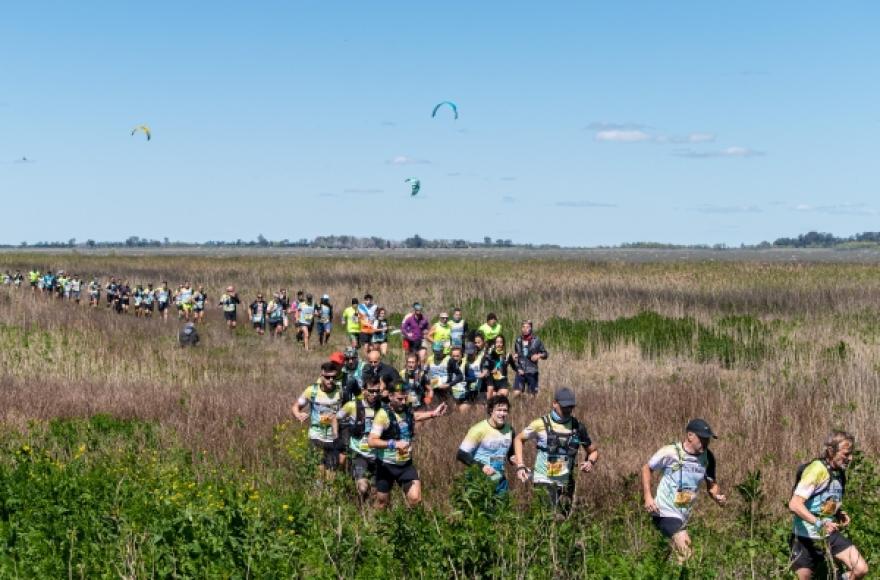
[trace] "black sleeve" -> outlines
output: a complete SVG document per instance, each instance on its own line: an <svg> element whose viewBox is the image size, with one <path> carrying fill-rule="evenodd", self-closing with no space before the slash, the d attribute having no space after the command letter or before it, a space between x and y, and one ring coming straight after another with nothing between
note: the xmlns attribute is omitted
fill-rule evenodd
<svg viewBox="0 0 880 580"><path fill-rule="evenodd" d="M578 438L580 439L582 448L586 450L592 445L592 441L584 424L579 423L578 428Z"/></svg>
<svg viewBox="0 0 880 580"><path fill-rule="evenodd" d="M515 455L514 441L511 437L511 442L508 449L507 454L507 460L512 463ZM514 434L518 432L511 424L511 429Z"/></svg>
<svg viewBox="0 0 880 580"><path fill-rule="evenodd" d="M474 459L472 455L458 448L456 459L461 462L467 466L478 464Z"/></svg>
<svg viewBox="0 0 880 580"><path fill-rule="evenodd" d="M535 337L534 340L537 344L538 345L536 349L535 349L538 353L543 355L546 356L549 354L540 338Z"/></svg>
<svg viewBox="0 0 880 580"><path fill-rule="evenodd" d="M711 451L707 450L707 465L705 477L707 484L716 483L716 464L714 456Z"/></svg>

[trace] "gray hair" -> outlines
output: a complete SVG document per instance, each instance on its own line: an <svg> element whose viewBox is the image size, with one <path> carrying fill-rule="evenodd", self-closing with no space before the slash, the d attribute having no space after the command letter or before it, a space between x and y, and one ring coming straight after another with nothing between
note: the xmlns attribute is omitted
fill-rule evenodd
<svg viewBox="0 0 880 580"><path fill-rule="evenodd" d="M824 446L824 454L827 456L832 455L838 451L841 443L847 440L853 448L855 445L855 436L847 431L839 430L833 430L825 439L823 444Z"/></svg>

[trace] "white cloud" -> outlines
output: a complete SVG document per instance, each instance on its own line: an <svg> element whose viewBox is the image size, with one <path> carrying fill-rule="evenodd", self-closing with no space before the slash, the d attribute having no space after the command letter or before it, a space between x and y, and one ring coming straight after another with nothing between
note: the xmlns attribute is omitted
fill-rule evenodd
<svg viewBox="0 0 880 580"><path fill-rule="evenodd" d="M386 163L394 165L406 165L427 164L431 162L427 160L414 158L406 155L399 155L394 157Z"/></svg>
<svg viewBox="0 0 880 580"><path fill-rule="evenodd" d="M640 123L626 122L622 123L610 122L591 122L586 128L587 130L596 131L621 130L636 130L645 129L649 126Z"/></svg>
<svg viewBox="0 0 880 580"><path fill-rule="evenodd" d="M598 131L595 136L595 141L608 142L634 143L650 141L653 139L651 135L641 130L629 130L614 129Z"/></svg>
<svg viewBox="0 0 880 580"><path fill-rule="evenodd" d="M710 133L692 132L687 137L687 141L690 143L699 143L714 142L716 137L714 133Z"/></svg>
<svg viewBox="0 0 880 580"><path fill-rule="evenodd" d="M383 189L359 188L346 188L343 192L347 194L377 194L385 192Z"/></svg>
<svg viewBox="0 0 880 580"><path fill-rule="evenodd" d="M745 158L756 157L765 155L765 153L747 147L733 146L718 150L699 151L692 149L680 149L675 151L674 155L681 157L696 159L715 158Z"/></svg>
<svg viewBox="0 0 880 580"><path fill-rule="evenodd" d="M759 206L751 205L722 205L704 204L693 208L700 213L715 214L748 214L759 213L762 211Z"/></svg>
<svg viewBox="0 0 880 580"><path fill-rule="evenodd" d="M856 203L844 202L839 204L825 205L797 204L791 207L792 210L802 212L810 212L834 215L873 216L880 215L880 210L870 207L864 203Z"/></svg>
<svg viewBox="0 0 880 580"><path fill-rule="evenodd" d="M503 195L501 199L502 203L509 204L515 203L517 200L516 198L510 195Z"/></svg>
<svg viewBox="0 0 880 580"><path fill-rule="evenodd" d="M610 208L617 207L616 204L612 204L582 200L562 200L556 202L555 205L559 207L580 208Z"/></svg>

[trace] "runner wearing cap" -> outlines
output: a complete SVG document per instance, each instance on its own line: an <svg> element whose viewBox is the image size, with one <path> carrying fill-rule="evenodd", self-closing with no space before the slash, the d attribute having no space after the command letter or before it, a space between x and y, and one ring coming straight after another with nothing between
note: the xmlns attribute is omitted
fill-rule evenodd
<svg viewBox="0 0 880 580"><path fill-rule="evenodd" d="M321 375L319 381L307 387L293 405L292 410L294 416L301 422L309 422L308 436L314 451L320 457L320 470L325 475L339 466L339 449L337 445L338 431L337 414L341 407L341 392L336 380L338 369L334 363L327 361L321 365ZM309 412L304 411L308 406Z"/></svg>
<svg viewBox="0 0 880 580"><path fill-rule="evenodd" d="M848 568L850 579L860 579L868 575L867 562L849 538L841 534L841 530L850 524L850 516L841 509L846 483L845 472L853 456L855 437L844 431L834 431L826 439L821 457L799 467L797 482L788 506L793 514L793 532L790 540L792 552L792 568L800 580L808 580L813 577L813 573L829 554ZM828 561L829 568L833 566L833 562Z"/></svg>
<svg viewBox="0 0 880 580"><path fill-rule="evenodd" d="M319 345L328 344L332 329L333 311L333 307L330 301L330 295L324 294L321 299L316 311L318 322L317 329Z"/></svg>
<svg viewBox="0 0 880 580"><path fill-rule="evenodd" d="M450 355L452 344L452 328L449 322L449 315L445 312L441 312L438 318L438 322L433 325L428 333L427 338L432 345L441 345L443 354Z"/></svg>
<svg viewBox="0 0 880 580"><path fill-rule="evenodd" d="M224 318L226 321L228 328L231 330L235 329L237 322L237 307L241 302L235 290L234 286L228 286L225 293L220 297L219 304L224 312Z"/></svg>
<svg viewBox="0 0 880 580"><path fill-rule="evenodd" d="M556 390L551 413L531 422L514 440L515 461L518 479L523 482L528 481L530 474L523 461L524 442L534 438L538 450L532 477L534 484L546 491L546 498L550 505L564 513L570 511L575 489L575 471L586 473L592 471L599 454L588 433L585 425L578 421L572 414L576 404L576 397L571 389L564 387ZM585 460L576 467L579 448L585 449Z"/></svg>
<svg viewBox="0 0 880 580"><path fill-rule="evenodd" d="M718 438L704 419L692 419L686 426L686 435L684 441L670 444L659 449L641 469L641 481L645 508L651 515L654 524L664 537L669 539L677 560L681 564L688 560L692 553L690 537L686 528L701 483L705 481L709 495L720 505L725 505L726 497L720 493L720 488L716 480L716 465L714 456L708 448L711 439ZM652 495L652 475L653 471L663 471L657 490L656 496Z"/></svg>
<svg viewBox="0 0 880 580"><path fill-rule="evenodd" d="M516 366L516 373L513 386L514 395L518 396L522 391L531 395L536 395L539 387L539 377L538 364L540 360L546 360L549 355L541 339L533 334L533 325L531 320L524 320L521 326L521 335L515 339L513 355Z"/></svg>
<svg viewBox="0 0 880 580"><path fill-rule="evenodd" d="M373 301L373 296L368 293L364 295L363 300L357 307L357 314L359 321L359 344L363 346L365 355L369 351L372 340L372 335L375 330L375 323L378 307Z"/></svg>
<svg viewBox="0 0 880 580"><path fill-rule="evenodd" d="M255 301L250 304L249 308L251 315L252 324L258 335L263 335L265 331L268 305L264 299L262 293L258 293Z"/></svg>

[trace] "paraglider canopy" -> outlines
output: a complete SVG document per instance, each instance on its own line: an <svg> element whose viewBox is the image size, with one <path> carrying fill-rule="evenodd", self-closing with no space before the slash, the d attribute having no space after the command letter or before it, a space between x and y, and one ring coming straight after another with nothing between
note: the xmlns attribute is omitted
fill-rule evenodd
<svg viewBox="0 0 880 580"><path fill-rule="evenodd" d="M405 183L410 183L411 187L411 196L414 196L418 194L420 190L420 180L416 178L413 177L405 179Z"/></svg>
<svg viewBox="0 0 880 580"><path fill-rule="evenodd" d="M147 141L151 140L151 132L150 128L146 125L141 125L134 127L131 131L131 135L134 136L138 131L142 131L145 134Z"/></svg>
<svg viewBox="0 0 880 580"><path fill-rule="evenodd" d="M438 111L443 105L447 106L451 108L454 114L454 119L457 120L459 116L458 113L457 106L454 102L448 101L443 101L435 106L432 112L432 118L436 117Z"/></svg>

